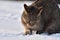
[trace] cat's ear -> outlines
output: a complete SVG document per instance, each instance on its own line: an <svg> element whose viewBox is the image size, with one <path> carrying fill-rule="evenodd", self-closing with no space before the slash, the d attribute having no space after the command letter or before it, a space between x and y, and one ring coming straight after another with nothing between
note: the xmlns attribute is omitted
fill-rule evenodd
<svg viewBox="0 0 60 40"><path fill-rule="evenodd" d="M42 13L44 9L42 8L44 7L39 7L38 9L39 13L38 11L38 15L39 17Z"/></svg>
<svg viewBox="0 0 60 40"><path fill-rule="evenodd" d="M39 2L43 0L37 0L34 2Z"/></svg>
<svg viewBox="0 0 60 40"><path fill-rule="evenodd" d="M25 4L24 3L24 7L27 12L29 12L29 7Z"/></svg>
<svg viewBox="0 0 60 40"><path fill-rule="evenodd" d="M36 2L38 1L40 0L36 0Z"/></svg>
<svg viewBox="0 0 60 40"><path fill-rule="evenodd" d="M40 0L36 0L35 3L39 1Z"/></svg>

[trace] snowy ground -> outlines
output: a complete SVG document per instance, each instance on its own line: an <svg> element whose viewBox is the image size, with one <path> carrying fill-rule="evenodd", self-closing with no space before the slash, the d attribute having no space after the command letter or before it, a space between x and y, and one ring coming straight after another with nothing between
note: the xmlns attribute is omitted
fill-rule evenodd
<svg viewBox="0 0 60 40"><path fill-rule="evenodd" d="M26 3L27 4L31 4L31 2L24 2L26 1L22 2L10 1L11 2L7 1L0 1L0 40L60 40L60 34L54 34L49 36L45 34L40 34L42 35L37 34L36 36L36 34L32 35L23 35L23 32L24 28L22 24L21 25L21 20L20 17L21 19L21 14L22 14L24 7L23 9L23 4Z"/></svg>

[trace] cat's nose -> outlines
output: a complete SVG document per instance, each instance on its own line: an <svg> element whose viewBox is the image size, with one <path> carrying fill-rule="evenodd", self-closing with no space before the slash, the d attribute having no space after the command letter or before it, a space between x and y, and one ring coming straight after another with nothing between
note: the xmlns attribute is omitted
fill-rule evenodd
<svg viewBox="0 0 60 40"><path fill-rule="evenodd" d="M30 24L32 26L35 24L31 21Z"/></svg>

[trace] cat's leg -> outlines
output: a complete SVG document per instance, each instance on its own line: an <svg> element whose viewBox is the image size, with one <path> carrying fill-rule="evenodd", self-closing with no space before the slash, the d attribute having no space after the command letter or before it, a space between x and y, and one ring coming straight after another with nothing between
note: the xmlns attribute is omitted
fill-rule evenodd
<svg viewBox="0 0 60 40"><path fill-rule="evenodd" d="M32 30L31 30L27 28L25 28L25 35L29 34L30 36L32 34Z"/></svg>
<svg viewBox="0 0 60 40"><path fill-rule="evenodd" d="M58 33L60 32L60 26L55 24L53 26L53 24L49 26L46 30L46 32L49 34L47 35Z"/></svg>
<svg viewBox="0 0 60 40"><path fill-rule="evenodd" d="M40 34L44 32L41 30L39 31L37 31L36 34Z"/></svg>

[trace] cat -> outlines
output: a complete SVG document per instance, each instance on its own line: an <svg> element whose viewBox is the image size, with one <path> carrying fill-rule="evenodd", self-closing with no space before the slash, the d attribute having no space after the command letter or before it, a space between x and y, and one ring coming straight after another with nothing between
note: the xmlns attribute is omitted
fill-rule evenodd
<svg viewBox="0 0 60 40"><path fill-rule="evenodd" d="M24 26L25 30L25 34L27 35L28 34L32 34L32 31L37 31L36 34L40 34L45 32L49 34L60 33L60 10L55 0L38 0L34 2L30 5L28 7L27 4L24 4L24 7L25 11L24 9L23 13L21 17L21 20Z"/></svg>

